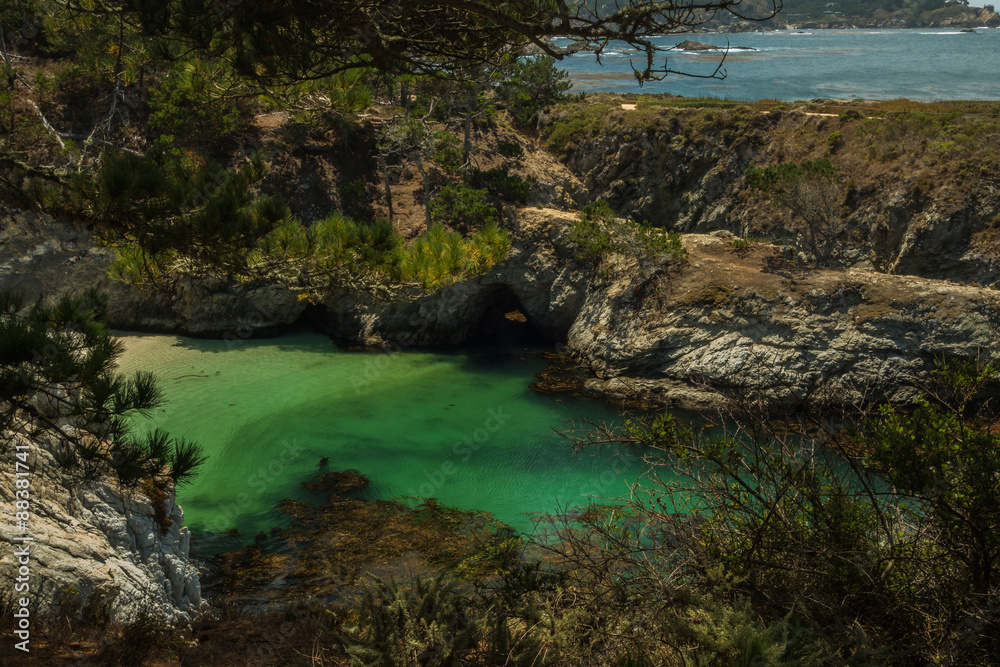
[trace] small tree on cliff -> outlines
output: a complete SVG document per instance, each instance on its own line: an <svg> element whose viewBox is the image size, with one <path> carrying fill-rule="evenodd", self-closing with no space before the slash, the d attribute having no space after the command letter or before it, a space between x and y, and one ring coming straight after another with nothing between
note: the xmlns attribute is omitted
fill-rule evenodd
<svg viewBox="0 0 1000 667"><path fill-rule="evenodd" d="M762 168L749 169L746 174L750 188L763 192L789 216L788 228L808 252L812 253L817 263L824 264L834 260L841 247L846 226L842 215L843 195L841 191L839 173L828 160L820 160L815 162L783 163Z"/></svg>
<svg viewBox="0 0 1000 667"><path fill-rule="evenodd" d="M516 125L523 127L533 124L541 110L561 100L572 85L566 72L555 67L555 58L542 55L515 64L509 78L500 84L496 90L498 98L506 102Z"/></svg>

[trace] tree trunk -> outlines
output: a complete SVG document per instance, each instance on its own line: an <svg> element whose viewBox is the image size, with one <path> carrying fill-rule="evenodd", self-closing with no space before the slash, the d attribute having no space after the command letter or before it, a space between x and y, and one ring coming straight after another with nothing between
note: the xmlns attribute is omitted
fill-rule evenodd
<svg viewBox="0 0 1000 667"><path fill-rule="evenodd" d="M422 159L418 157L416 161L418 168L423 180L424 190L425 224L428 229L432 226L432 222L430 204L430 188L429 175L424 167Z"/></svg>
<svg viewBox="0 0 1000 667"><path fill-rule="evenodd" d="M476 95L474 90L466 102L466 110L464 130L465 131L464 138L463 163L466 165L470 165L471 147L472 149L471 138L471 134L472 118L474 114L475 103L478 96Z"/></svg>
<svg viewBox="0 0 1000 667"><path fill-rule="evenodd" d="M383 162L381 163L384 179L384 185L386 198L388 209L388 217L391 222L394 216L393 203L388 168L387 163Z"/></svg>

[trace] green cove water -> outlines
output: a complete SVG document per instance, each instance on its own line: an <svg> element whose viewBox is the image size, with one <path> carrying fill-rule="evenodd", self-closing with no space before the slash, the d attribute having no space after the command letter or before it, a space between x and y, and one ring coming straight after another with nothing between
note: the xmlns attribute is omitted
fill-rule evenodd
<svg viewBox="0 0 1000 667"><path fill-rule="evenodd" d="M457 352L406 351L390 354L341 351L320 334L299 333L272 340L214 341L155 335L121 335L128 349L119 362L120 372L151 371L156 375L168 401L149 418L136 419L138 429L161 428L202 445L209 458L197 477L177 492L188 525L203 552L234 546L235 540L212 541L235 527L242 535L241 544L288 521L273 509L283 497L317 501L300 484L323 469L323 457L329 470L357 469L372 481L365 498L431 497L460 509L485 510L520 532L533 529L529 513L548 513L626 494L643 469L637 458L575 457L568 442L555 432L574 416L614 422L619 416L601 403L535 393L528 386L545 365L535 350L484 350Z"/></svg>

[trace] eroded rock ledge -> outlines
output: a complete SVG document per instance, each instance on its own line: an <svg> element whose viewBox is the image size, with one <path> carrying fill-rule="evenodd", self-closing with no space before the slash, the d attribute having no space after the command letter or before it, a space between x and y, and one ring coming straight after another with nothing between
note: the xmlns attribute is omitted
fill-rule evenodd
<svg viewBox="0 0 1000 667"><path fill-rule="evenodd" d="M335 292L309 314L309 324L335 338L356 345L399 349L413 346L462 343L474 339L487 313L501 303L518 309L545 339L562 344L597 374L587 385L592 392L689 407L705 407L719 388L748 392L777 405L819 399L848 403L859 399L907 401L939 357L991 354L1000 324L1000 294L994 289L912 276L889 275L862 269L819 269L797 264L778 247L762 244L735 249L727 232L684 235L690 261L677 273L649 280L640 276L634 260L612 255L601 264L579 259L569 233L576 214L545 208L520 209L510 256L488 273L426 296L405 292L388 301L365 294ZM299 319L307 306L288 290L277 285L233 285L186 281L173 296L140 297L128 288L111 284L115 326L192 335L241 338L275 334ZM88 243L85 232L64 223L20 212L7 218L6 236L21 244L13 257L6 257L0 280L9 284L31 276L51 293L66 287L84 288L100 280L110 258Z"/></svg>
<svg viewBox="0 0 1000 667"><path fill-rule="evenodd" d="M344 313L345 301L330 303L327 333L365 345L410 345L465 341L493 298L506 290L515 296L525 317L554 341L561 341L597 374L586 386L596 393L695 408L711 406L720 388L746 393L779 405L816 401L850 403L863 399L907 402L916 396L915 388L941 357L976 355L990 356L1000 323L1000 293L990 289L910 276L896 276L858 269L819 269L798 265L774 246L763 244L742 249L731 247L731 235L684 235L690 261L679 273L650 281L641 277L633 260L612 256L601 266L577 259L569 235L573 214L547 209L522 209L517 240L509 258L489 274L420 299L386 305L350 303Z"/></svg>

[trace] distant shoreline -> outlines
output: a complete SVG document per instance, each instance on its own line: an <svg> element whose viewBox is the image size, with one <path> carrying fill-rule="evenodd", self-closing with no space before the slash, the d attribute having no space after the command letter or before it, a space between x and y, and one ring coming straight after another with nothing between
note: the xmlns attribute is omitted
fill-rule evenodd
<svg viewBox="0 0 1000 667"><path fill-rule="evenodd" d="M1000 14L985 8L969 7L958 13L940 14L930 20L898 15L891 15L879 17L837 17L832 15L819 19L792 19L790 14L758 22L744 21L725 23L718 21L707 22L690 32L697 34L720 32L724 33L767 32L785 30L822 30L909 29L963 29L994 28L1000 27Z"/></svg>
<svg viewBox="0 0 1000 667"><path fill-rule="evenodd" d="M959 30L964 29L981 30L1000 29L1000 15L997 15L997 22L990 25L882 25L816 25L811 23L801 24L788 24L777 26L767 26L755 24L740 30L730 26L710 28L699 28L684 34L736 34L766 32L777 32L803 30L915 30L919 29L932 30Z"/></svg>

